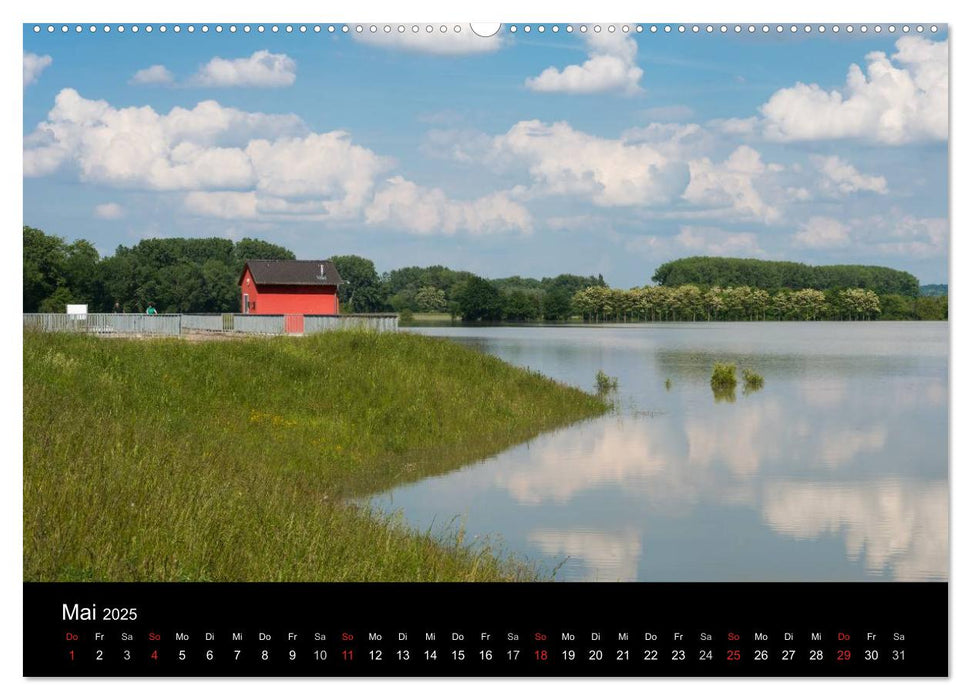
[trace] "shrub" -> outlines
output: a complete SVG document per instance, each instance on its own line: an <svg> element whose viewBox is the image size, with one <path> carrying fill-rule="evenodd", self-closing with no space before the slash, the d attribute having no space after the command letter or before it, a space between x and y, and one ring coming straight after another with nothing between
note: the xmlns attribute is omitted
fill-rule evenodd
<svg viewBox="0 0 971 700"><path fill-rule="evenodd" d="M746 392L756 391L762 388L765 379L759 374L746 368L743 372L743 380Z"/></svg>
<svg viewBox="0 0 971 700"><path fill-rule="evenodd" d="M602 392L606 392L617 388L618 384L617 378L608 376L603 370L598 370L596 377L596 383L598 391Z"/></svg>
<svg viewBox="0 0 971 700"><path fill-rule="evenodd" d="M710 381L712 388L717 390L733 388L737 385L736 374L736 366L732 363L725 363L715 362Z"/></svg>

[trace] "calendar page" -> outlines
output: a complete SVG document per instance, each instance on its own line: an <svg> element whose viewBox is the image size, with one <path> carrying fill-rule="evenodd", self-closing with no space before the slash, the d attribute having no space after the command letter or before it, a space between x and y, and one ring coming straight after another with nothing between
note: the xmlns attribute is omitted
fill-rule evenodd
<svg viewBox="0 0 971 700"><path fill-rule="evenodd" d="M569 677L948 676L949 543L949 29L945 23L657 23L629 22L27 23L23 25L23 568L25 676Z"/></svg>

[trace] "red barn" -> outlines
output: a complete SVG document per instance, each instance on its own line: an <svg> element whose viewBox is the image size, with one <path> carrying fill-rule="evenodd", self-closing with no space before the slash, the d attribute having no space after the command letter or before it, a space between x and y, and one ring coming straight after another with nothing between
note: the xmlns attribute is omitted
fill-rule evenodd
<svg viewBox="0 0 971 700"><path fill-rule="evenodd" d="M241 292L241 311L245 314L339 314L337 290L342 281L334 264L328 260L247 260L239 281Z"/></svg>

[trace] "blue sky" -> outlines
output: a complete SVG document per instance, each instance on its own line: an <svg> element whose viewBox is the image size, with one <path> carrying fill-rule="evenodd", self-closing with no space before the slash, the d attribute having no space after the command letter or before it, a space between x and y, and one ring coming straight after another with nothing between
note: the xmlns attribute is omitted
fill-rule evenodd
<svg viewBox="0 0 971 700"><path fill-rule="evenodd" d="M660 262L688 255L730 255L822 263L878 263L912 271L924 283L947 282L947 49L945 32L818 34L677 34L592 30L500 33L493 37L418 32L330 33L322 33L138 32L24 32L24 223L69 238L88 238L104 254L148 236L256 236L288 246L301 258L356 253L373 259L380 271L408 265L443 264L492 277L601 273L614 286L644 285Z"/></svg>

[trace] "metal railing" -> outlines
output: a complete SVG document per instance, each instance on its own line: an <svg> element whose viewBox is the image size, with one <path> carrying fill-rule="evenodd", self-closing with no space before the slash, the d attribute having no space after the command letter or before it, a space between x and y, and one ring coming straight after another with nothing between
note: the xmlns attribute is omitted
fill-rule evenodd
<svg viewBox="0 0 971 700"><path fill-rule="evenodd" d="M76 314L24 313L24 327L50 332L79 332L83 333L178 336L184 333L227 332L251 334L280 335L296 329L306 334L343 329L361 329L378 332L395 332L398 328L398 315L389 314L304 315L302 324L287 321L287 315L245 314L114 314L96 313Z"/></svg>
<svg viewBox="0 0 971 700"><path fill-rule="evenodd" d="M231 314L182 314L182 329L190 331L201 331L220 332L228 329L225 327L224 316L230 317L230 330L231 328Z"/></svg>
<svg viewBox="0 0 971 700"><path fill-rule="evenodd" d="M232 326L231 330L244 333L265 334L271 334L276 335L285 333L285 315L275 315L253 314L234 314L232 318Z"/></svg>
<svg viewBox="0 0 971 700"><path fill-rule="evenodd" d="M79 332L103 334L157 335L180 336L182 316L178 314L109 314L105 313L63 314L24 313L24 326L50 332Z"/></svg>
<svg viewBox="0 0 971 700"><path fill-rule="evenodd" d="M393 332L398 330L398 316L394 314L350 314L346 315L304 315L304 333L307 334L331 330L352 328L370 330L378 332Z"/></svg>

